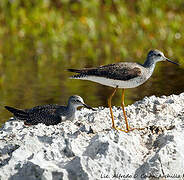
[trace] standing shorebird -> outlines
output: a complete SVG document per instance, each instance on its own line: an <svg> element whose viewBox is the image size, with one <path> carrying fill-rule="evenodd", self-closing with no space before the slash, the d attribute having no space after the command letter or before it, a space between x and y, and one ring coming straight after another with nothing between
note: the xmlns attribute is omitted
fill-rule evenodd
<svg viewBox="0 0 184 180"><path fill-rule="evenodd" d="M93 108L85 104L83 100L80 96L74 95L69 98L67 106L54 105L49 105L37 106L30 109L21 110L17 109L7 106L5 106L6 109L12 113L13 113L16 118L20 120L23 120L25 125L35 125L39 123L42 123L48 126L49 125L55 125L63 121L64 121L68 120L73 121L75 117L75 113L77 109L77 107L83 106L89 109L95 110Z"/></svg>
<svg viewBox="0 0 184 180"><path fill-rule="evenodd" d="M68 71L78 73L80 73L69 78L76 79L89 80L95 82L108 86L113 87L114 89L113 93L111 95L108 100L108 103L112 120L112 127L117 130L120 130L127 133L128 132L132 130L129 126L124 106L124 92L126 88L134 88L142 84L150 78L154 70L156 63L160 61L167 61L178 65L178 64L166 58L162 52L158 50L151 50L148 54L146 59L143 65L137 63L123 62L112 64L107 65L94 68L87 68L79 70L77 69L68 69ZM121 107L122 107L126 125L126 129L121 129L115 126L113 114L111 104L111 100L115 93L118 88L122 89Z"/></svg>

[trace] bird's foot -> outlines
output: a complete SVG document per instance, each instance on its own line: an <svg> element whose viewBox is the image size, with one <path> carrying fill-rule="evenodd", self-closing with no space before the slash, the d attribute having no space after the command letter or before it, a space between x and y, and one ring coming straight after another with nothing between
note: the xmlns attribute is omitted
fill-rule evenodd
<svg viewBox="0 0 184 180"><path fill-rule="evenodd" d="M129 128L125 130L126 129L123 129L113 126L114 129L117 130L127 133L129 133L129 132L134 130L138 128Z"/></svg>

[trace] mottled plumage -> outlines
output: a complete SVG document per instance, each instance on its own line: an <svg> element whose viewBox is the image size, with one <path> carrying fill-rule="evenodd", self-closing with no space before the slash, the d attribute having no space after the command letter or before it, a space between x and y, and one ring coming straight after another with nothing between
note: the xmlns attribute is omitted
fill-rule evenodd
<svg viewBox="0 0 184 180"><path fill-rule="evenodd" d="M155 66L156 63L160 61L167 61L176 64L178 63L173 62L164 56L164 55L161 51L157 50L150 50L145 61L142 65L137 63L123 62L112 64L107 65L94 68L87 68L79 70L80 69L68 69L68 71L78 73L70 77L72 79L76 79L87 80L99 83L108 86L115 88L112 94L108 99L108 103L110 110L112 121L112 127L118 130L125 131L123 132L128 132L131 130L128 124L128 123L124 107L124 89L129 88L133 88L139 86L148 80L151 76L154 70ZM126 125L126 129L117 128L115 125L114 120L113 114L111 106L111 100L115 93L118 88L122 88L122 99L121 104L123 111L124 116Z"/></svg>
<svg viewBox="0 0 184 180"><path fill-rule="evenodd" d="M72 69L67 69L72 72L81 73L78 75L74 75L73 78L79 78L88 76L92 76L105 77L109 79L119 80L123 80L126 81L139 76L141 75L141 70L138 66L140 65L136 64L135 63L135 67L131 68L129 67L129 63L124 63L120 62L122 63L111 64L103 66L102 66L95 68L88 68L80 70Z"/></svg>
<svg viewBox="0 0 184 180"><path fill-rule="evenodd" d="M77 107L82 106L93 109L90 106L86 105L81 97L74 95L76 96L71 96L68 101L68 105L66 106L62 106L55 104L56 105L51 104L49 105L37 106L30 109L20 110L12 107L6 106L5 107L7 110L14 114L14 115L17 119L22 120L24 121L26 125L35 125L39 123L42 123L46 125L55 125L63 121L70 120L72 121L75 117L75 114Z"/></svg>

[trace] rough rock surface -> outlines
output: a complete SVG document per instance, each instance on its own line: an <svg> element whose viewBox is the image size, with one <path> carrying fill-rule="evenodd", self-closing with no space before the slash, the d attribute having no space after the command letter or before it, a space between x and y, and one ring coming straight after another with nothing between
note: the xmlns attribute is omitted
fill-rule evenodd
<svg viewBox="0 0 184 180"><path fill-rule="evenodd" d="M131 126L144 128L141 130L135 130L129 133L121 132L111 129L111 120L108 108L99 107L96 112L86 109L82 109L77 112L77 117L75 122L64 122L54 126L46 126L42 124L25 128L22 121L8 120L0 130L0 179L5 180L39 180L80 179L78 180L109 179L175 179L184 179L184 93L179 95L163 96L159 98L154 96L144 98L143 100L135 102L133 105L126 107L127 116ZM123 114L121 108L113 107L116 124L120 126L122 125Z"/></svg>

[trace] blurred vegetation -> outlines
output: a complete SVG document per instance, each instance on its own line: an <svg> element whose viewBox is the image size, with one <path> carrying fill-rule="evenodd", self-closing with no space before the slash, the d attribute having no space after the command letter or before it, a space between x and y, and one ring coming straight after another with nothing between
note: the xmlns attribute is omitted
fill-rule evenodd
<svg viewBox="0 0 184 180"><path fill-rule="evenodd" d="M122 61L134 61L142 63L146 57L147 52L151 49L156 48L161 50L172 60L180 62L181 66L177 67L171 64L162 63L157 67L152 79L139 88L126 91L126 103L130 104L134 101L140 99L146 95L164 95L183 92L184 90L183 66L184 46L184 28L183 24L184 14L184 0L167 1L159 0L155 1L151 0L89 0L31 0L27 1L23 0L0 0L0 106L9 105L21 108L28 108L39 104L54 103L66 103L68 96L74 94L78 94L82 96L88 104L96 106L105 105L107 96L111 93L112 89L95 83L76 80L68 80L69 73L64 70L68 68L77 68L88 67ZM0 121L5 121L10 115L1 106L0 111L1 114ZM114 100L114 104L119 105L120 90Z"/></svg>

